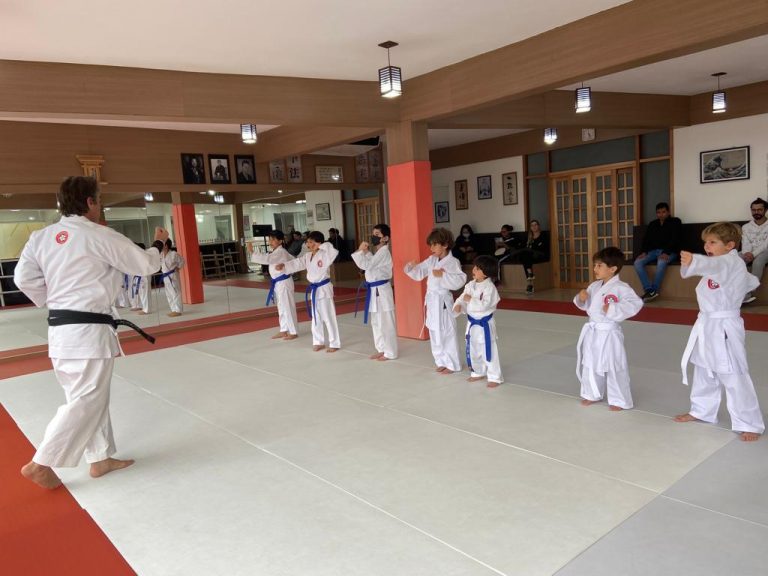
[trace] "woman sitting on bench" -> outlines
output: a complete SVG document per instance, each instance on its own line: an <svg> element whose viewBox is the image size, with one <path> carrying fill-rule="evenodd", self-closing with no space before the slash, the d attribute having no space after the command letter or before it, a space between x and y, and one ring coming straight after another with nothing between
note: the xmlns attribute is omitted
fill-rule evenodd
<svg viewBox="0 0 768 576"><path fill-rule="evenodd" d="M549 261L550 257L550 253L549 238L547 233L541 230L540 224L538 220L532 219L529 224L528 237L525 248L519 249L512 252L509 258L510 260L523 266L527 281L526 291L533 294L533 281L535 277L533 269L533 264Z"/></svg>

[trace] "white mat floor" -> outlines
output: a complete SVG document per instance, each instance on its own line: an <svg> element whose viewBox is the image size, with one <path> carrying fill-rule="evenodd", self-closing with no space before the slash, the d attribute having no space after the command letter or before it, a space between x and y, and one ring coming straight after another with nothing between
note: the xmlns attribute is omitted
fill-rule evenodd
<svg viewBox="0 0 768 576"><path fill-rule="evenodd" d="M730 431L726 411L719 426L674 423L669 416L688 410L687 389L680 383L679 362L689 328L681 326L625 322L636 410L611 413L604 404L585 408L578 405L574 347L583 318L501 310L497 315L506 384L495 390L464 381L468 374L441 376L433 372L428 343L403 339L399 361L382 363L367 360L372 350L370 330L348 315L340 317L343 350L334 355L312 352L308 324L301 324L301 338L292 342L270 340L273 329L127 357L116 362L112 410L120 456L138 458L134 468L96 480L88 479L86 466L60 471L68 487L140 576L197 575L333 576L480 575L764 575L768 564L768 438L747 446ZM49 372L0 381L0 400L34 444L63 397ZM748 333L749 357L763 407L768 406L768 333Z"/></svg>

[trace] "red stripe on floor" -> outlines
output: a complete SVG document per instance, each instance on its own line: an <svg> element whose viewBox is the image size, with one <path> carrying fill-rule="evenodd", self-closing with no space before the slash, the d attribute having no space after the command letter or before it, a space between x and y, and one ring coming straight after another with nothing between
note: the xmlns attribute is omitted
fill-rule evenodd
<svg viewBox="0 0 768 576"><path fill-rule="evenodd" d="M87 512L80 507L67 489L62 487L52 491L45 490L23 478L18 470L31 459L35 450L0 404L0 444L3 448L0 471L0 566L3 574L31 576L107 576L135 575L135 573Z"/></svg>

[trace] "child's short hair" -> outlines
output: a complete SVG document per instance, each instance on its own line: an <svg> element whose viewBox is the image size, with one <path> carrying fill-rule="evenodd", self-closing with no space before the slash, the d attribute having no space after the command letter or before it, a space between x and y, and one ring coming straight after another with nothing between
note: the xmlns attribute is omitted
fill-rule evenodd
<svg viewBox="0 0 768 576"><path fill-rule="evenodd" d="M271 238L275 238L277 240L281 242L284 241L285 237L284 233L280 230L276 229L270 232L268 236Z"/></svg>
<svg viewBox="0 0 768 576"><path fill-rule="evenodd" d="M725 244L732 241L737 247L740 243L741 239L741 228L738 226L730 222L717 222L706 227L701 234L701 238L705 241L707 236L714 236L721 240Z"/></svg>
<svg viewBox="0 0 768 576"><path fill-rule="evenodd" d="M427 245L439 244L444 246L450 250L454 244L453 234L448 230L444 228L436 228L431 231L426 240Z"/></svg>
<svg viewBox="0 0 768 576"><path fill-rule="evenodd" d="M165 245L170 251L173 247L173 243L171 239L169 238L168 237L165 241Z"/></svg>
<svg viewBox="0 0 768 576"><path fill-rule="evenodd" d="M320 244L324 243L325 239L323 234L321 232L317 231L313 231L308 233L307 239L312 240L317 243Z"/></svg>
<svg viewBox="0 0 768 576"><path fill-rule="evenodd" d="M375 225L373 229L375 230L377 229L381 232L384 237L391 237L391 232L390 228L387 224L383 223L382 223Z"/></svg>
<svg viewBox="0 0 768 576"><path fill-rule="evenodd" d="M486 255L476 256L473 262L473 265L482 271L484 275L494 281L498 279L498 261L492 256Z"/></svg>
<svg viewBox="0 0 768 576"><path fill-rule="evenodd" d="M593 255L593 262L602 262L609 267L617 267L616 275L620 272L625 262L625 256L623 251L617 247L613 246L609 246L600 250Z"/></svg>

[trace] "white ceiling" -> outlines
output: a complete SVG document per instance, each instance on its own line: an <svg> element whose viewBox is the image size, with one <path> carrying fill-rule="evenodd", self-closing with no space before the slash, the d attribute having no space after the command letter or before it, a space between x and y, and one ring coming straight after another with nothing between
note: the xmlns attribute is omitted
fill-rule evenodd
<svg viewBox="0 0 768 576"><path fill-rule="evenodd" d="M386 64L386 53L378 44L389 39L401 43L391 53L393 63L401 67L405 80L521 40L621 4L627 0L484 0L469 4L464 0L392 0L368 2L357 0L230 0L218 3L200 0L133 0L128 2L83 0L0 0L0 59L77 63L206 72L364 80L377 80L377 69Z"/></svg>
<svg viewBox="0 0 768 576"><path fill-rule="evenodd" d="M0 59L111 65L204 72L368 80L376 80L376 69L386 63L386 52L376 44L389 39L401 43L391 53L393 64L402 67L405 79L484 53L621 4L626 0L484 0L468 5L464 0L392 0L362 4L359 0L282 0L233 0L220 4L191 0L135 0L131 2L80 0L0 0ZM712 72L728 72L722 82L723 88L768 80L768 35L707 51L585 81L596 91L655 93L690 95L712 90L716 85ZM60 119L0 116L0 120L38 121L229 133L238 134L238 124L179 123L69 118ZM520 130L451 130L429 130L430 150L514 133ZM262 133L276 126L258 126Z"/></svg>

